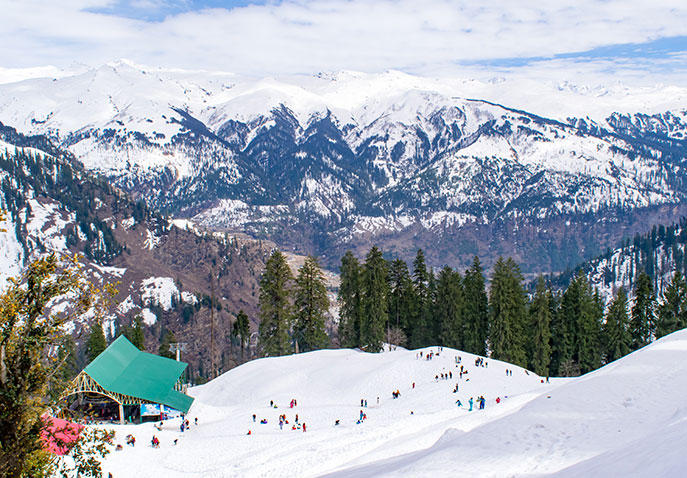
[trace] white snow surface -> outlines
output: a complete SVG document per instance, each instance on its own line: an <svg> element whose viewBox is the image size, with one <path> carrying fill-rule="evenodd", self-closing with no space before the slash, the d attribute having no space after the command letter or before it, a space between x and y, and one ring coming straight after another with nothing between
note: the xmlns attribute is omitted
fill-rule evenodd
<svg viewBox="0 0 687 478"><path fill-rule="evenodd" d="M127 433L134 433L139 444L108 455L103 468L115 476L216 477L385 477L624 476L681 477L687 461L682 445L687 437L687 329L671 335L597 371L575 379L552 379L548 385L530 371L491 359L486 367L476 367L471 354L445 349L431 361L416 358L418 351L397 350L374 355L352 350L329 350L251 361L190 392L196 399L188 415L200 421L183 434L179 432L179 420L168 421L159 433L151 424L116 426L116 443L123 443ZM435 374L457 370L454 361L457 354L470 372L461 379L434 381ZM487 400L486 409L469 411L454 404L459 397L463 402L483 394ZM357 425L361 399L368 400L367 420ZM296 412L308 431L291 430ZM152 449L148 443L154 432L161 440L161 449ZM290 424L279 430L278 415L285 413ZM391 391L398 389L402 396L392 400ZM296 408L288 408L292 397L299 401ZM457 381L460 393L451 393ZM270 408L269 401L274 400L279 408ZM506 376L506 368L513 370L512 377Z"/></svg>
<svg viewBox="0 0 687 478"><path fill-rule="evenodd" d="M141 298L144 304L150 303L158 305L166 311L171 310L173 297L179 297L179 291L175 284L174 279L170 277L150 277L142 281L141 288Z"/></svg>
<svg viewBox="0 0 687 478"><path fill-rule="evenodd" d="M22 265L24 253L21 245L17 239L15 233L15 225L8 216L4 221L0 221L0 291L3 291L8 284L7 279L19 276L22 270Z"/></svg>

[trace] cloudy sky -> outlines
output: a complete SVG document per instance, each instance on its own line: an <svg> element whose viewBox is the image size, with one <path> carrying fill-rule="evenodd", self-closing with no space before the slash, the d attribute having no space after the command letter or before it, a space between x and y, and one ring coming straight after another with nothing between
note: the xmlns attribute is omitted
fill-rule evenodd
<svg viewBox="0 0 687 478"><path fill-rule="evenodd" d="M415 74L434 75L472 74L537 76L576 80L602 81L617 80L646 84L665 83L687 86L687 7L684 0L488 0L292 0L272 1L226 0L0 0L0 68L20 68L49 65L67 68L75 64L97 65L123 57L145 65L228 71L253 75L273 75L343 70L374 72L395 69Z"/></svg>

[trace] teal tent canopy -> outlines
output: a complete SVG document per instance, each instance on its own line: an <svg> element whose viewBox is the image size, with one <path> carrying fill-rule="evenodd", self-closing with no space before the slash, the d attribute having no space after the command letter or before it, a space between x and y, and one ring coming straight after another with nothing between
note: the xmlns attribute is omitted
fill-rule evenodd
<svg viewBox="0 0 687 478"><path fill-rule="evenodd" d="M114 342L86 367L83 371L103 389L107 391L151 402L163 404L186 413L187 413L194 399L174 389L176 383L188 364L141 351L127 340L124 336L120 336Z"/></svg>

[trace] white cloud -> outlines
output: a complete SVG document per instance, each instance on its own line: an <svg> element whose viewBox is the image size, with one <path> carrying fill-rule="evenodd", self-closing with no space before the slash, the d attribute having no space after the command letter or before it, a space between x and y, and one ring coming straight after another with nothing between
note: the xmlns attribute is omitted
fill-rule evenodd
<svg viewBox="0 0 687 478"><path fill-rule="evenodd" d="M466 62L501 58L548 57L558 54L588 50L605 45L646 42L657 38L683 35L687 12L680 1L610 0L606 1L572 0L545 2L498 0L489 1L415 0L288 0L278 4L254 5L230 10L212 9L172 15L159 22L149 22L91 12L95 7L111 7L113 3L104 0L22 1L0 0L3 27L0 33L0 66L22 67L49 64L64 66L76 61L97 64L123 57L142 63L175 67L217 69L253 74L305 73L344 69L376 71L392 68L411 72L446 71L458 70ZM566 65L572 71L581 68L578 61L536 63L536 68ZM653 78L651 71L645 72L639 59L632 64L618 63L615 67L643 72ZM580 69L604 73L597 60ZM684 71L684 56L669 60ZM147 5L159 4L157 0L143 0Z"/></svg>

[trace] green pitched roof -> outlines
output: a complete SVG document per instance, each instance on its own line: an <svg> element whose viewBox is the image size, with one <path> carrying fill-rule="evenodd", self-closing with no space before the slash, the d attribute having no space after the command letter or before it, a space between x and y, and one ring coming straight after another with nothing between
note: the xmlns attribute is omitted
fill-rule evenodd
<svg viewBox="0 0 687 478"><path fill-rule="evenodd" d="M173 389L173 387L188 364L140 351L123 336L120 336L104 351L83 370L102 387L106 390L166 405L186 413L194 399Z"/></svg>

